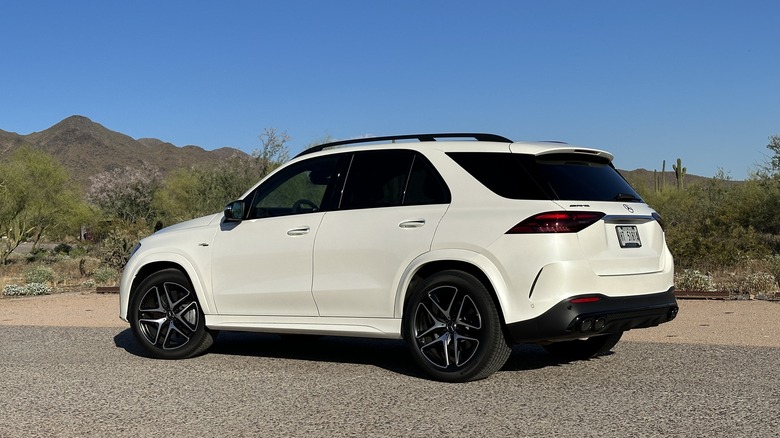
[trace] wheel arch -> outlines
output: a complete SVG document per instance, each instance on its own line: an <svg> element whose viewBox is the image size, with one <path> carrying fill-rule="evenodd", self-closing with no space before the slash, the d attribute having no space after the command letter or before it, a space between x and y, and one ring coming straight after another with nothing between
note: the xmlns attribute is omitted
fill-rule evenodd
<svg viewBox="0 0 780 438"><path fill-rule="evenodd" d="M134 294L139 284L151 275L162 270L169 269L176 269L183 273L189 280L193 288L204 314L208 314L213 313L214 305L212 301L207 299L206 288L203 283L203 279L197 272L193 264L186 259L177 254L155 254L155 257L144 261L137 269L130 285L130 294Z"/></svg>
<svg viewBox="0 0 780 438"><path fill-rule="evenodd" d="M402 319L405 305L410 295L420 283L438 273L449 270L456 270L468 273L478 279L488 291L495 304L503 326L507 326L504 316L504 309L507 304L506 295L507 287L497 268L485 257L471 251L455 251L442 254L435 254L429 253L417 259L406 271L400 283L395 309L395 317Z"/></svg>

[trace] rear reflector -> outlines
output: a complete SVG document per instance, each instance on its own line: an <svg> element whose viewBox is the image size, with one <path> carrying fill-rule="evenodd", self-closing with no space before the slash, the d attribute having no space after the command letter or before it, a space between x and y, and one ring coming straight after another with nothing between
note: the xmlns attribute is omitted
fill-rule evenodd
<svg viewBox="0 0 780 438"><path fill-rule="evenodd" d="M569 300L569 302L575 304L588 303L597 302L601 300L601 298L596 296L591 296L589 297L582 297L576 298Z"/></svg>
<svg viewBox="0 0 780 438"><path fill-rule="evenodd" d="M506 234L547 233L576 233L598 221L604 217L606 213L598 212L578 212L560 211L558 212L548 212L535 215L524 220L508 230Z"/></svg>

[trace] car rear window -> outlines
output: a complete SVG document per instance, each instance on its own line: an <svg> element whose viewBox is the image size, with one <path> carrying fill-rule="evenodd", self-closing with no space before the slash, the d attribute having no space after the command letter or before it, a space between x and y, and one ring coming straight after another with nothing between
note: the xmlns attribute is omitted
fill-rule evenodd
<svg viewBox="0 0 780 438"><path fill-rule="evenodd" d="M552 154L537 156L507 153L491 153L470 152L447 154L475 178L497 195L512 199L542 199L596 201L642 201L639 196L608 161L602 157L582 154Z"/></svg>

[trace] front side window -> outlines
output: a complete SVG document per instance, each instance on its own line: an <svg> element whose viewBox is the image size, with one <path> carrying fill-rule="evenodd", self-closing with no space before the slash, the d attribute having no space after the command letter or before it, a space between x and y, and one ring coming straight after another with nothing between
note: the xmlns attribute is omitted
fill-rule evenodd
<svg viewBox="0 0 780 438"><path fill-rule="evenodd" d="M315 212L327 208L334 183L334 173L339 155L313 158L290 166L275 175L256 189L246 200L250 207L247 215L249 219Z"/></svg>

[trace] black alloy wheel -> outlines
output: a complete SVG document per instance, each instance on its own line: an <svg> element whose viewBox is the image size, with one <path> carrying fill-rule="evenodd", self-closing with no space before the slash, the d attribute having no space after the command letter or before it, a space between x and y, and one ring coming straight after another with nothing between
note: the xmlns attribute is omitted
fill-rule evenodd
<svg viewBox="0 0 780 438"><path fill-rule="evenodd" d="M501 321L493 299L483 284L473 276L464 272L451 270L439 273L425 281L409 298L405 307L404 322L405 337L417 364L435 379L450 382L461 382L484 379L502 367L511 353L511 347L503 333Z"/></svg>
<svg viewBox="0 0 780 438"><path fill-rule="evenodd" d="M136 339L151 356L164 359L179 359L192 357L202 353L213 344L215 333L205 328L205 318L189 280L181 271L174 269L167 269L155 273L148 277L134 290L130 300L129 317L132 330Z"/></svg>

